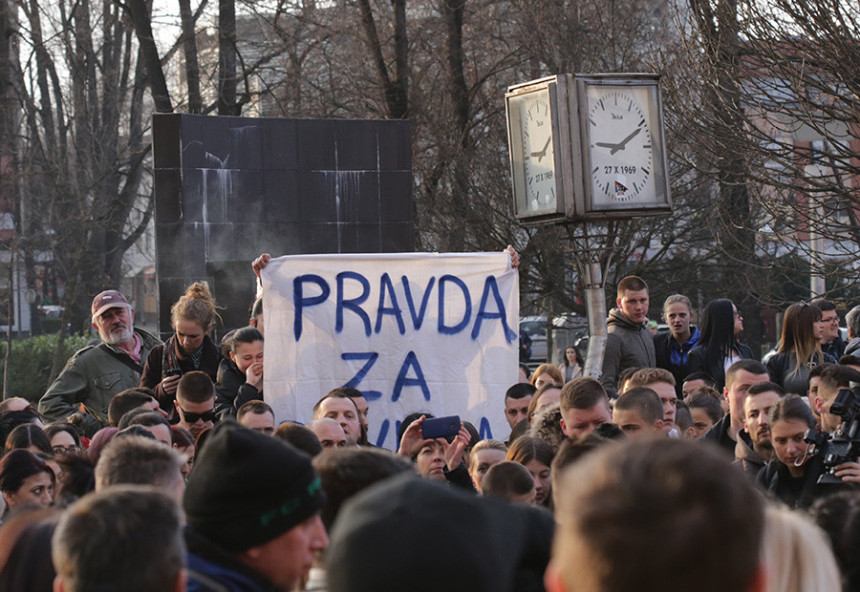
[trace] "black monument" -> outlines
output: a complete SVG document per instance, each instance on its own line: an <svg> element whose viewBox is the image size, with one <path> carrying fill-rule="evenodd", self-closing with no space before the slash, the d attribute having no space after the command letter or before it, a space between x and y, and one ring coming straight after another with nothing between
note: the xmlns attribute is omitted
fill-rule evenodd
<svg viewBox="0 0 860 592"><path fill-rule="evenodd" d="M255 287L250 261L264 251L276 256L291 254L403 252L413 251L411 144L410 122L399 120L325 120L222 117L180 114L154 114L153 125L156 255L159 298L159 328L166 337L171 331L169 309L192 281L208 280L221 310L224 331L246 325Z"/></svg>

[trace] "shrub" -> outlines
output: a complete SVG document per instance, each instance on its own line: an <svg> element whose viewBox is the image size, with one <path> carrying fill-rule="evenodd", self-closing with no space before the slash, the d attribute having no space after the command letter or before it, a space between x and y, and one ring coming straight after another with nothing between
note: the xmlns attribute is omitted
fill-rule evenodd
<svg viewBox="0 0 860 592"><path fill-rule="evenodd" d="M10 365L8 397L20 396L36 403L48 388L48 380L53 357L59 340L59 334L48 334L29 338L13 339ZM72 335L66 337L63 347L63 356L66 361L79 349L85 346L92 337L87 335ZM4 372L7 343L4 339L0 345L0 372Z"/></svg>

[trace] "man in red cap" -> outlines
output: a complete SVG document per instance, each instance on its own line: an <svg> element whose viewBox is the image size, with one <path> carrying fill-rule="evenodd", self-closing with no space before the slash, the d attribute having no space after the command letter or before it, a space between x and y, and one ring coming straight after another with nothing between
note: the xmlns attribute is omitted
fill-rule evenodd
<svg viewBox="0 0 860 592"><path fill-rule="evenodd" d="M108 406L113 396L126 389L139 386L142 367L141 360L145 360L153 346L160 343L157 338L133 326L134 310L124 296L116 290L108 290L96 295L91 307L93 327L97 330L102 341L99 345L86 347L75 353L39 402L39 412L49 421L68 420L78 424L86 436L90 436L100 428L108 425Z"/></svg>

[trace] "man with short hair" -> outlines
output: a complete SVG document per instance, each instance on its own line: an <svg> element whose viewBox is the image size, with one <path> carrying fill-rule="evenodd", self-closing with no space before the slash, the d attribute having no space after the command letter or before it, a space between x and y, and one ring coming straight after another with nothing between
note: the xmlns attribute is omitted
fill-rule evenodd
<svg viewBox="0 0 860 592"><path fill-rule="evenodd" d="M272 408L265 402L256 400L247 402L240 407L237 413L237 422L241 425L268 435L272 435L275 430L274 413Z"/></svg>
<svg viewBox="0 0 860 592"><path fill-rule="evenodd" d="M675 388L674 376L667 370L660 368L644 368L634 373L629 380L629 388L644 387L651 389L657 394L663 404L663 430L670 434L673 430L678 431L675 425L675 414L678 400ZM675 434L680 438L680 433Z"/></svg>
<svg viewBox="0 0 860 592"><path fill-rule="evenodd" d="M822 352L831 356L834 360L838 360L844 353L846 348L846 344L841 338L839 330L839 316L836 308L836 304L824 298L819 298L812 301L810 304L816 306L821 310L822 314L820 323L823 328L821 340L820 340Z"/></svg>
<svg viewBox="0 0 860 592"><path fill-rule="evenodd" d="M328 538L319 513L324 500L319 478L315 475L308 456L284 442L228 421L215 427L189 477L184 500L187 528L189 590L218 590L251 591L274 590L290 592L296 589L311 568L315 556L328 546Z"/></svg>
<svg viewBox="0 0 860 592"><path fill-rule="evenodd" d="M317 437L323 449L336 448L342 448L347 446L348 440L346 434L340 424L332 418L321 418L309 422L306 427L312 431Z"/></svg>
<svg viewBox="0 0 860 592"><path fill-rule="evenodd" d="M354 444L360 443L364 434L360 423L358 407L351 398L332 391L317 402L313 409L313 419L319 419L325 417L333 419L341 425L349 441Z"/></svg>
<svg viewBox="0 0 860 592"><path fill-rule="evenodd" d="M143 387L134 387L123 391L114 396L111 400L108 409L108 418L110 427L117 427L123 415L128 412L135 409L142 408L153 411L158 411L166 416L155 397L155 392L150 389Z"/></svg>
<svg viewBox="0 0 860 592"><path fill-rule="evenodd" d="M612 422L608 399L604 388L596 379L584 377L566 383L562 389L560 401L561 417L560 423L562 430L566 437L572 439L590 433L599 425Z"/></svg>
<svg viewBox="0 0 860 592"><path fill-rule="evenodd" d="M770 376L765 366L756 360L743 359L732 364L726 372L723 394L729 404L729 413L713 426L701 439L717 443L733 456L738 438L738 434L743 427L744 419L744 413L743 406L747 391L752 385L770 381Z"/></svg>
<svg viewBox="0 0 860 592"><path fill-rule="evenodd" d="M216 394L214 385L209 375L201 371L193 371L183 374L178 383L174 403L179 419L179 425L189 430L195 439L204 431L213 427L217 416L215 409Z"/></svg>
<svg viewBox="0 0 860 592"><path fill-rule="evenodd" d="M100 429L108 425L108 407L113 396L122 391L139 385L142 368L141 361L146 359L151 348L161 342L157 338L133 326L134 310L124 296L116 290L108 290L97 295L91 304L92 325L98 332L102 342L98 345L85 347L74 354L39 402L39 413L49 421L70 421L79 425L84 435L91 436Z"/></svg>
<svg viewBox="0 0 860 592"><path fill-rule="evenodd" d="M703 388L692 393L685 398L685 402L689 408L692 418L694 435L692 439L701 439L724 415L723 409L720 401L719 394L716 390L709 388Z"/></svg>
<svg viewBox="0 0 860 592"><path fill-rule="evenodd" d="M520 463L512 461L503 461L490 467L483 479L481 492L484 497L498 497L513 503L523 503L531 505L535 504L536 496L536 487L534 479L528 469Z"/></svg>
<svg viewBox="0 0 860 592"><path fill-rule="evenodd" d="M504 400L505 408L505 417L512 430L521 420L528 418L528 407L533 397L537 390L536 387L528 383L517 383L507 389Z"/></svg>
<svg viewBox="0 0 860 592"><path fill-rule="evenodd" d="M842 417L830 413L830 407L838 394L839 390L850 388L852 382L860 382L860 372L850 367L838 365L830 365L821 372L817 392L814 409L819 413L822 431L834 432L842 425Z"/></svg>
<svg viewBox="0 0 860 592"><path fill-rule="evenodd" d="M683 396L682 383L689 372L687 358L689 351L698 344L701 334L698 328L691 325L693 318L692 304L687 296L679 294L673 294L666 299L663 306L663 317L669 328L669 332L659 333L653 337L656 359L656 367L665 369L671 372L675 378L676 388L676 393L679 399Z"/></svg>
<svg viewBox="0 0 860 592"><path fill-rule="evenodd" d="M815 401L818 395L818 389L820 381L820 376L824 369L833 365L828 363L824 363L822 364L818 364L809 371L809 385L807 393L807 401L817 420L820 422L820 416Z"/></svg>
<svg viewBox="0 0 860 592"><path fill-rule="evenodd" d="M186 460L175 450L151 439L139 436L128 436L114 439L104 448L95 469L95 485L97 492L112 486L123 484L152 485L171 495L180 504L186 486L181 469Z"/></svg>
<svg viewBox="0 0 860 592"><path fill-rule="evenodd" d="M682 392L684 399L697 390L704 387L715 388L717 384L711 376L704 372L692 372L683 379Z"/></svg>
<svg viewBox="0 0 860 592"><path fill-rule="evenodd" d="M125 414L117 427L121 431L132 426L139 426L152 434L156 440L172 448L172 437L169 423L164 416L157 412L142 409L137 409Z"/></svg>
<svg viewBox="0 0 860 592"><path fill-rule="evenodd" d="M601 382L605 387L616 388L619 374L625 369L630 367L651 368L656 366L656 358L653 337L647 326L647 317L649 305L648 287L642 279L636 276L627 276L620 281L617 288L617 307L611 310L607 321L608 331L602 371Z"/></svg>
<svg viewBox="0 0 860 592"><path fill-rule="evenodd" d="M635 440L663 435L663 419L664 413L663 404L656 392L646 387L635 387L622 394L616 402L613 411L613 422L624 432L628 439Z"/></svg>
<svg viewBox="0 0 860 592"><path fill-rule="evenodd" d="M176 501L152 487L126 485L115 487L83 497L62 515L52 540L52 558L57 573L54 583L55 592L87 592L97 590L122 590L126 592L184 592L186 588L185 559L186 552L182 536L182 521Z"/></svg>
<svg viewBox="0 0 860 592"><path fill-rule="evenodd" d="M717 451L684 440L660 439L606 447L594 452L563 473L556 499L557 528L552 559L545 578L547 592L653 592L671 590L705 592L751 592L764 589L764 575L759 554L764 530L764 503L750 482L737 478L736 471Z"/></svg>
<svg viewBox="0 0 860 592"><path fill-rule="evenodd" d="M744 399L744 429L739 432L735 452L735 462L739 464L746 474L754 479L765 464L773 458L773 446L771 440L768 416L771 408L784 396L784 391L778 384L767 381L750 386Z"/></svg>

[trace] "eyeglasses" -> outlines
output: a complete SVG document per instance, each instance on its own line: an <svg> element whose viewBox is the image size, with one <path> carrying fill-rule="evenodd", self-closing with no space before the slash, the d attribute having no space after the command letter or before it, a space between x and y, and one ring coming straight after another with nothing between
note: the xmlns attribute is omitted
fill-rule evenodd
<svg viewBox="0 0 860 592"><path fill-rule="evenodd" d="M57 455L68 454L77 454L81 450L80 446L74 445L67 446L57 445L53 445L52 448L52 452Z"/></svg>
<svg viewBox="0 0 860 592"><path fill-rule="evenodd" d="M189 424L193 424L200 420L204 422L212 422L217 417L214 409L201 413L194 413L184 410L180 405L179 409L184 419L185 423Z"/></svg>

